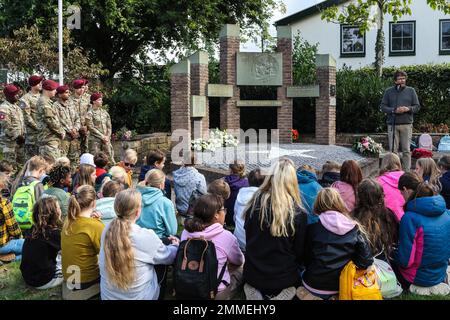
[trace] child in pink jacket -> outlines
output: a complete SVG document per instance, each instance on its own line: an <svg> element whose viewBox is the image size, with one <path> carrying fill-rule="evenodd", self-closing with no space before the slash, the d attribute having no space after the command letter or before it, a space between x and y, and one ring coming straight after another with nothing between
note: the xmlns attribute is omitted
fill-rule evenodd
<svg viewBox="0 0 450 320"><path fill-rule="evenodd" d="M238 244L237 238L230 232L223 228L226 214L222 197L211 194L207 194L199 197L194 207L194 215L192 219L185 219L185 229L181 235L181 241L195 237L195 238L202 237L207 240L211 240L215 245L218 264L218 277L225 263L229 263L228 264L222 279L230 285L226 286L223 282L219 284L216 300L229 300L237 293L238 289L242 283L242 268L244 261L244 256Z"/></svg>
<svg viewBox="0 0 450 320"><path fill-rule="evenodd" d="M347 160L342 164L340 172L340 180L332 184L331 187L338 190L346 206L348 211L350 212L354 209L356 202L356 191L359 184L362 180L362 173L361 169L356 161L352 160Z"/></svg>
<svg viewBox="0 0 450 320"><path fill-rule="evenodd" d="M393 211L396 219L399 223L404 214L404 210L403 208L405 201L398 187L398 183L400 178L404 173L401 169L401 165L400 158L396 154L392 153L388 153L383 159L380 171L380 175L377 179L383 188L385 199L384 197L385 206Z"/></svg>

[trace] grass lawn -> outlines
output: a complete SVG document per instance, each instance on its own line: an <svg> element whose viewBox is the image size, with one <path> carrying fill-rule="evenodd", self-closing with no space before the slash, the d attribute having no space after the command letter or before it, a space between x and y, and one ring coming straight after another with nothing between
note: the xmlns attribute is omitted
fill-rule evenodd
<svg viewBox="0 0 450 320"><path fill-rule="evenodd" d="M6 264L0 267L0 300L61 300L61 287L47 290L39 290L28 287L24 282L21 275L19 262L13 262L15 263ZM429 297L419 296L408 293L404 293L399 297L394 300L450 300L450 296L433 296ZM166 300L172 300L171 293L171 276L169 273L168 282L168 287L166 293ZM244 298L243 293L240 298Z"/></svg>

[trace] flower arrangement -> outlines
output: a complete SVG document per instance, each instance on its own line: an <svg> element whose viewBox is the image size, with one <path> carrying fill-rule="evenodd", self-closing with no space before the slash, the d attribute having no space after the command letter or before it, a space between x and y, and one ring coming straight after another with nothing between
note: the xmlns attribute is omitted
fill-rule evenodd
<svg viewBox="0 0 450 320"><path fill-rule="evenodd" d="M237 138L230 134L228 134L226 130L222 131L216 128L210 132L208 139L201 139L203 138L196 139L191 142L191 146L193 150L198 151L210 151L212 152L221 147L230 147L230 146L234 147L238 146L239 142Z"/></svg>
<svg viewBox="0 0 450 320"><path fill-rule="evenodd" d="M128 141L137 136L137 132L135 130L131 130L127 129L125 126L118 131L112 134L112 140L115 141L121 140L124 141Z"/></svg>
<svg viewBox="0 0 450 320"><path fill-rule="evenodd" d="M293 142L298 142L299 138L299 135L298 130L294 129L291 129L292 139Z"/></svg>
<svg viewBox="0 0 450 320"><path fill-rule="evenodd" d="M378 156L381 152L385 151L380 143L376 143L371 137L367 136L356 140L352 147L353 150L365 156Z"/></svg>

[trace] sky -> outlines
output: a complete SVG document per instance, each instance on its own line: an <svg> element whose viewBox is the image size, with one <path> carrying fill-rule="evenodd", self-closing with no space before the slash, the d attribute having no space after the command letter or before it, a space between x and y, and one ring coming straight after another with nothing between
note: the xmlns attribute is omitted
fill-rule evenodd
<svg viewBox="0 0 450 320"><path fill-rule="evenodd" d="M270 29L270 33L272 36L276 36L276 30L273 25L276 21L288 16L297 12L324 1L325 0L285 0L281 1L285 4L286 10L285 15L278 11L275 12L270 22L271 27ZM241 46L241 51L260 51L256 44L252 43L242 43Z"/></svg>

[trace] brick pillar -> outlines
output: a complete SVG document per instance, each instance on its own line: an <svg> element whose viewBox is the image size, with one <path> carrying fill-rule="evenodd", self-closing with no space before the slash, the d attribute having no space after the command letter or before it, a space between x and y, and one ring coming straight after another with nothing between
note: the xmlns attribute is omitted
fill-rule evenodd
<svg viewBox="0 0 450 320"><path fill-rule="evenodd" d="M239 99L240 94L239 89L236 85L236 53L239 52L240 42L240 33L238 25L230 24L225 24L220 31L220 84L226 84L233 85L233 97L229 98L220 98L220 129L240 129L240 112L236 105L236 103Z"/></svg>
<svg viewBox="0 0 450 320"><path fill-rule="evenodd" d="M282 68L283 66L282 75L282 86L277 88L277 99L282 102L282 106L277 109L277 126L279 130L279 143L292 143L292 135L291 135L293 111L293 103L292 98L287 98L287 87L292 85L293 81L292 72L292 34L290 26L277 26L277 51L282 53L283 61Z"/></svg>
<svg viewBox="0 0 450 320"><path fill-rule="evenodd" d="M320 96L316 100L316 122L315 137L316 143L321 144L334 145L336 142L336 101L335 92L331 93L331 87L336 85L336 62L332 56L328 54L324 55L317 55L316 63L317 67L317 73L320 89Z"/></svg>
<svg viewBox="0 0 450 320"><path fill-rule="evenodd" d="M207 92L207 85L209 81L208 62L208 54L205 52L199 51L189 57L191 65L191 95L206 96ZM193 137L204 137L208 135L209 129L209 108L208 99L206 99L206 104L205 109L206 113L204 117L200 118L192 118L191 127ZM198 128L200 132L193 132L194 128Z"/></svg>
<svg viewBox="0 0 450 320"><path fill-rule="evenodd" d="M178 129L183 129L190 133L191 130L191 125L190 94L191 90L190 85L190 64L189 60L184 60L171 67L170 71L171 93L171 130L172 132ZM179 144L175 140L172 144L172 148ZM190 146L190 135L187 135L188 142Z"/></svg>

